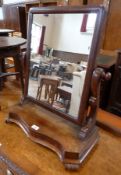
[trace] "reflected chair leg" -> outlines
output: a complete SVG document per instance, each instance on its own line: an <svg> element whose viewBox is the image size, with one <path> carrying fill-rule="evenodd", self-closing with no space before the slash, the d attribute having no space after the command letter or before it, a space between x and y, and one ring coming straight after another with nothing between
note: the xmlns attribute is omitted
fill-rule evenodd
<svg viewBox="0 0 121 175"><path fill-rule="evenodd" d="M36 99L39 100L40 100L41 96L41 87L38 87Z"/></svg>
<svg viewBox="0 0 121 175"><path fill-rule="evenodd" d="M57 99L56 94L56 90L53 91L53 89L50 90L51 94L51 104L52 106L56 97Z"/></svg>
<svg viewBox="0 0 121 175"><path fill-rule="evenodd" d="M40 100L41 96L42 90L43 85L39 86L41 87L38 87L36 99L39 100Z"/></svg>
<svg viewBox="0 0 121 175"><path fill-rule="evenodd" d="M29 76L33 77L34 75L35 69L32 69L31 71L31 75Z"/></svg>
<svg viewBox="0 0 121 175"><path fill-rule="evenodd" d="M68 113L70 106L70 100L67 100L66 111L66 113Z"/></svg>
<svg viewBox="0 0 121 175"><path fill-rule="evenodd" d="M39 91L40 87L38 87L36 98L37 100L39 97Z"/></svg>
<svg viewBox="0 0 121 175"><path fill-rule="evenodd" d="M40 87L39 96L39 100L40 100L42 92L43 86L42 84Z"/></svg>
<svg viewBox="0 0 121 175"><path fill-rule="evenodd" d="M46 100L49 93L49 86L47 84L45 87L45 98Z"/></svg>
<svg viewBox="0 0 121 175"><path fill-rule="evenodd" d="M55 95L53 95L51 99L51 105L53 105L54 101L54 99Z"/></svg>

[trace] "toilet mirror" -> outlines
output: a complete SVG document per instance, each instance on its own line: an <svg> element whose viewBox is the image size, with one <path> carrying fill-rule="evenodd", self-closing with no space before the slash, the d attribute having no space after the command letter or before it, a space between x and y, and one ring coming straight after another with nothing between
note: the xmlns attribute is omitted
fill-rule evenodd
<svg viewBox="0 0 121 175"><path fill-rule="evenodd" d="M99 47L99 41L101 36L102 22L104 10L103 7L48 7L43 7L41 8L32 8L29 13L28 33L27 56L27 73L25 91L25 98L29 98L36 103L54 112L70 121L78 123L82 121L88 106L92 74L95 67L95 62Z"/></svg>

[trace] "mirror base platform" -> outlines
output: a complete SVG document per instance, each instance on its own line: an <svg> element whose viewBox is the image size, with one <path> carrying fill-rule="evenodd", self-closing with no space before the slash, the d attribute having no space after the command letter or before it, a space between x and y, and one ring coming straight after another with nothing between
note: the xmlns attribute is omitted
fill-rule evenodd
<svg viewBox="0 0 121 175"><path fill-rule="evenodd" d="M97 127L95 126L90 133L85 139L81 139L79 136L80 128L81 127L72 123L41 107L31 102L26 103L28 104L19 105L15 106L9 113L9 115L7 119L6 118L6 123L13 123L17 124L32 141L39 144L44 146L55 152L57 154L67 170L77 170L81 167L80 166L85 159L99 140L98 131Z"/></svg>

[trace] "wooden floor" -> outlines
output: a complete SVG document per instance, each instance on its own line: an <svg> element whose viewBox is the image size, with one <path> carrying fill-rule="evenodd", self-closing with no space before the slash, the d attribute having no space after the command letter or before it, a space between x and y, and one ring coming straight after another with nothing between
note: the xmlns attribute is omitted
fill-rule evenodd
<svg viewBox="0 0 121 175"><path fill-rule="evenodd" d="M71 172L64 169L64 167L58 158L58 156L51 151L39 145L34 143L27 138L20 128L15 125L6 124L4 119L8 116L8 112L15 104L19 103L20 97L20 91L18 83L16 81L12 81L7 83L4 89L0 93L0 104L2 105L2 109L0 112L0 149L15 163L32 175L71 175L69 174L78 175L121 175L121 170L120 166L121 158L121 151L120 147L121 143L121 138L116 136L109 132L99 128L100 139L99 143L95 149L81 167L79 171L75 172ZM111 116L110 120L113 125L113 115L99 109L98 114L98 120L102 120ZM119 121L116 125L120 127Z"/></svg>
<svg viewBox="0 0 121 175"><path fill-rule="evenodd" d="M97 125L108 131L112 132L112 133L117 135L121 137L121 117L115 115L111 113L105 111L101 109L99 109L97 115Z"/></svg>

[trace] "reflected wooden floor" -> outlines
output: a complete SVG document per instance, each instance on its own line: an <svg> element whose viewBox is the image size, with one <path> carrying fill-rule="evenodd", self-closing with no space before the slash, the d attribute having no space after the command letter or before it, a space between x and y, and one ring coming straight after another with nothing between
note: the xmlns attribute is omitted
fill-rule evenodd
<svg viewBox="0 0 121 175"><path fill-rule="evenodd" d="M120 165L121 159L121 151L120 147L121 143L121 138L117 137L110 133L101 129L100 130L100 140L98 145L88 158L87 160L82 166L79 171L75 172L70 172L65 170L62 164L56 155L51 151L39 145L34 143L27 138L20 128L19 128L15 125L10 125L5 123L5 119L7 116L8 112L15 104L19 103L20 97L20 91L18 83L15 81L11 81L13 82L6 83L5 88L0 93L0 102L2 105L2 111L0 111L0 141L1 145L0 148L3 152L7 154L10 159L29 173L29 174L34 175L51 175L71 175L69 174L78 175L103 175L101 174L110 175L120 175L121 173ZM109 115L103 111L99 111L98 115L105 117Z"/></svg>

